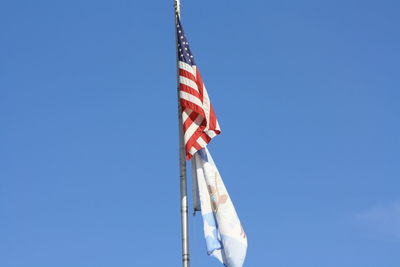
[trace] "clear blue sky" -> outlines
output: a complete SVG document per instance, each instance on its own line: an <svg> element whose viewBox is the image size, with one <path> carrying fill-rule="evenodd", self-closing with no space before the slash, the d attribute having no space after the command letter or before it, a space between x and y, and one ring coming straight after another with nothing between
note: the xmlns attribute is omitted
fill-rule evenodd
<svg viewBox="0 0 400 267"><path fill-rule="evenodd" d="M206 1L183 0L182 21L213 103L223 132L209 146L237 209L249 239L249 247L245 266L299 267L400 267L400 105L400 66L399 1L321 0L239 1L234 0ZM176 75L172 1L17 1L5 0L0 5L0 267L81 267L180 266L180 231L177 147ZM206 256L201 216L190 220L192 266L221 266L217 261Z"/></svg>

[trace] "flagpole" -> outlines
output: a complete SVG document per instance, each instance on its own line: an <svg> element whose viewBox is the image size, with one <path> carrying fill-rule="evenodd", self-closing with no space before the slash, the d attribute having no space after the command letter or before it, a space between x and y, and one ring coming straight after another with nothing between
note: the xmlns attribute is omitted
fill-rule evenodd
<svg viewBox="0 0 400 267"><path fill-rule="evenodd" d="M179 131L179 155L180 177L180 191L181 213L181 226L182 248L182 267L190 267L189 249L188 228L188 208L187 185L186 158L186 155L183 136L183 129L182 112L180 103L179 98L179 61L178 54L177 39L175 43L176 51L177 77L178 111L179 125L178 123ZM177 24L176 19L177 15L180 19L180 0L174 0L175 12L174 11L175 24L175 28Z"/></svg>

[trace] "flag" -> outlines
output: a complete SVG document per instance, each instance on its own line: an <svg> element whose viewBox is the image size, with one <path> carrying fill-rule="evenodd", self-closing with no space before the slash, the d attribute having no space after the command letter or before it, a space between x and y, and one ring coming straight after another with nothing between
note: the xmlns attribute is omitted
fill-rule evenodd
<svg viewBox="0 0 400 267"><path fill-rule="evenodd" d="M206 89L203 82L196 64L180 21L179 16L176 17L176 28L178 52L179 87L179 99L181 108L184 138L184 142L186 153L186 159L190 159L196 152L207 145L211 139L220 133L220 128L217 120Z"/></svg>
<svg viewBox="0 0 400 267"><path fill-rule="evenodd" d="M227 267L242 267L247 252L247 238L241 224L234 207L215 164L207 148L208 143L221 132L216 116L192 53L177 13L176 20L177 52L179 79L179 98L182 116L183 138L186 154L186 159L192 159L193 191L193 203L195 212L201 210L204 226L204 232L208 254L215 257Z"/></svg>
<svg viewBox="0 0 400 267"><path fill-rule="evenodd" d="M193 176L193 180L197 187L194 191L196 191L200 201L200 207L204 225L204 232L208 254L216 258L227 267L242 267L245 258L247 249L247 238L232 202L222 180L218 170L207 148L205 147L198 151L192 159Z"/></svg>

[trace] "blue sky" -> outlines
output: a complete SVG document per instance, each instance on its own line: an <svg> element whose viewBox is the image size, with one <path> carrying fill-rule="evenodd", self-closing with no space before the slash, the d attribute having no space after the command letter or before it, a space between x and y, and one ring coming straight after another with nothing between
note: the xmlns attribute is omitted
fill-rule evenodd
<svg viewBox="0 0 400 267"><path fill-rule="evenodd" d="M182 21L220 122L222 134L213 140L209 147L237 209L249 239L249 247L245 266L302 267L400 267L400 157L399 90L400 34L399 2L387 0L284 1L197 1L183 0ZM39 1L1 1L0 6L0 167L0 265L7 267L45 267L180 266L180 241L175 52L172 1ZM217 261L206 256L200 215L190 219L192 266L221 266Z"/></svg>

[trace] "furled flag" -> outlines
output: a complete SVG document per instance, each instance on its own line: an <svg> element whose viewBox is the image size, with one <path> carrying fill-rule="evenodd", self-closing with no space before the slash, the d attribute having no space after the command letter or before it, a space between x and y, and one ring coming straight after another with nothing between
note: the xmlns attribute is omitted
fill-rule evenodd
<svg viewBox="0 0 400 267"><path fill-rule="evenodd" d="M220 133L220 128L218 123L212 106L205 87L203 83L198 69L190 49L178 16L177 17L176 22L179 74L179 98L181 107L185 147L186 151L186 158L189 159L199 150L207 145L211 140L214 137Z"/></svg>
<svg viewBox="0 0 400 267"><path fill-rule="evenodd" d="M194 183L197 183L195 198L199 197L204 226L204 232L208 254L215 257L226 266L231 267L242 267L245 258L247 249L247 239L244 231L231 200L226 189L216 166L207 148L203 148L196 153L192 160Z"/></svg>

